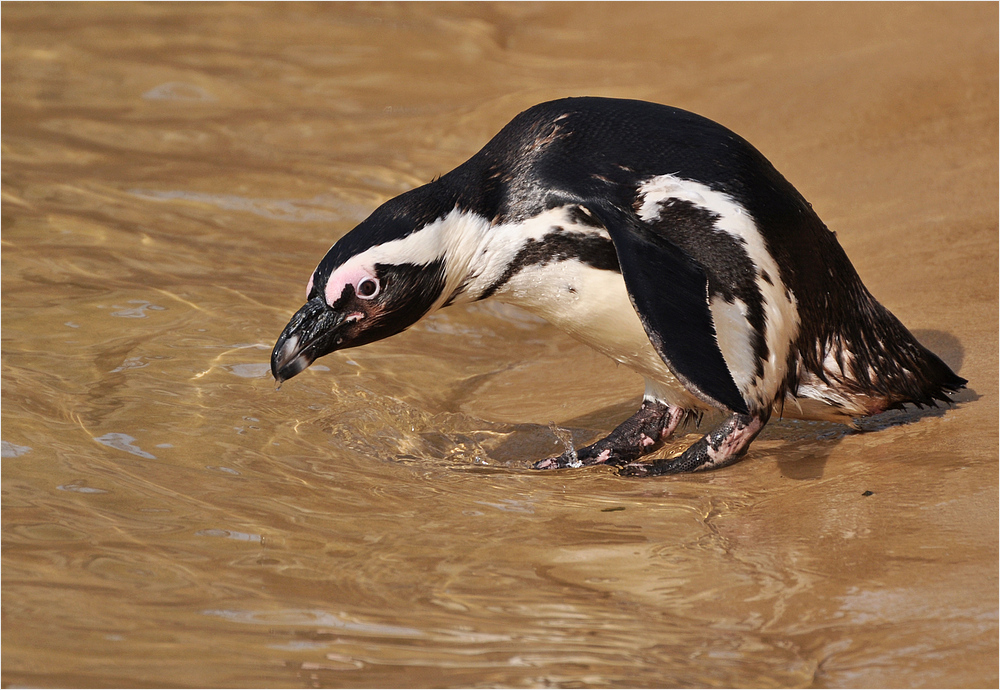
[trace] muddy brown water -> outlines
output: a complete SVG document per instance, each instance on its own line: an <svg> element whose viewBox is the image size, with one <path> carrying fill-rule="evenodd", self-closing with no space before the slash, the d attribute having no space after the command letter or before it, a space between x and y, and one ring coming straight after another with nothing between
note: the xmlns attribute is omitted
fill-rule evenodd
<svg viewBox="0 0 1000 690"><path fill-rule="evenodd" d="M985 686L997 684L997 275L997 5L935 5L92 5L4 4L3 13L2 441L3 682L4 686ZM517 112L544 99L583 94L641 98L679 106L715 118L750 139L803 192L838 236L872 292L971 384L952 409L891 414L866 422L860 434L837 424L771 423L742 464L709 474L647 480L621 479L605 468L539 473L527 466L559 446L549 422L571 429L578 443L605 433L637 407L642 381L533 317L495 303L442 311L398 338L328 356L276 392L267 370L270 346L302 298L308 275L328 246L381 202L463 162ZM690 427L667 453L695 438Z"/></svg>

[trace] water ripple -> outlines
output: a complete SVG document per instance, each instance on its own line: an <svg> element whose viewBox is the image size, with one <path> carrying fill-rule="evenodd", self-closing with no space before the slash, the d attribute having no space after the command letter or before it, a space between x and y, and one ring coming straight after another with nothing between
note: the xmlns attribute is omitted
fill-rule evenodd
<svg viewBox="0 0 1000 690"><path fill-rule="evenodd" d="M328 195L320 195L307 199L274 199L252 198L226 194L214 194L182 190L152 190L134 189L129 192L137 197L156 201L183 200L209 204L225 210L244 211L270 219L294 222L332 222L346 220L361 221L372 210L367 206L341 200Z"/></svg>
<svg viewBox="0 0 1000 690"><path fill-rule="evenodd" d="M203 615L216 616L234 622L270 626L280 625L334 628L340 630L368 634L407 637L418 637L426 635L423 631L413 628L391 625L350 621L331 613L320 610L296 609L269 612L264 611L212 609L203 611Z"/></svg>

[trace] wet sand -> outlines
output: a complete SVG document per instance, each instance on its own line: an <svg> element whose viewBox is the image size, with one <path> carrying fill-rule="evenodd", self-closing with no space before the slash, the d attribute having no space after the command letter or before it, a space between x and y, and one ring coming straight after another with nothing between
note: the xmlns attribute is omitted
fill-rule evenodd
<svg viewBox="0 0 1000 690"><path fill-rule="evenodd" d="M996 4L757 4L57 5L31 3L3 7L2 441L3 686L345 687L990 686L997 685L998 13ZM541 474L526 468L558 446L548 422L571 428L578 443L608 432L638 405L642 380L523 312L490 303L442 311L397 338L329 356L276 392L267 370L269 348L300 300L310 272L329 245L383 201L461 164L519 111L545 99L584 94L637 98L675 105L716 119L754 143L805 196L842 243L871 292L970 383L953 408L888 414L863 423L861 434L833 424L772 422L744 462L720 472L645 481L619 478L605 468ZM663 452L676 452L698 432L691 428Z"/></svg>

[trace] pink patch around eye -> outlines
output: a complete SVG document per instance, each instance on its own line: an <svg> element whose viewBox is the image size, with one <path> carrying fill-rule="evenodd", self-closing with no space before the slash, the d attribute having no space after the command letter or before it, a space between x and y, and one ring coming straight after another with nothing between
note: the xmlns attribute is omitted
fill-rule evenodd
<svg viewBox="0 0 1000 690"><path fill-rule="evenodd" d="M333 273L327 283L325 291L325 297L328 304L332 306L342 295L345 288L348 284L356 287L363 278L375 278L369 271L359 266L350 267L348 266L343 266Z"/></svg>
<svg viewBox="0 0 1000 690"><path fill-rule="evenodd" d="M311 276L308 282L306 290L306 299L308 300L313 288L314 282L314 276Z"/></svg>

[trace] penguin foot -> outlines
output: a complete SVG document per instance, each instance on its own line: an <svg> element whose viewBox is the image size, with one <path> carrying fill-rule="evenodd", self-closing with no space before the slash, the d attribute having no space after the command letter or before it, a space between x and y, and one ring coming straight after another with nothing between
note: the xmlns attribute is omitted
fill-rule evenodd
<svg viewBox="0 0 1000 690"><path fill-rule="evenodd" d="M677 457L659 460L649 464L630 463L618 470L621 476L655 476L708 470L730 465L740 460L746 452L750 444L760 432L769 419L769 411L755 415L733 414L720 425L702 438Z"/></svg>
<svg viewBox="0 0 1000 690"><path fill-rule="evenodd" d="M590 445L575 451L568 451L559 456L545 459L534 464L532 469L553 469L598 464L625 465L654 450L671 435L687 412L682 408L647 399L643 403L639 411L617 427L606 437Z"/></svg>

